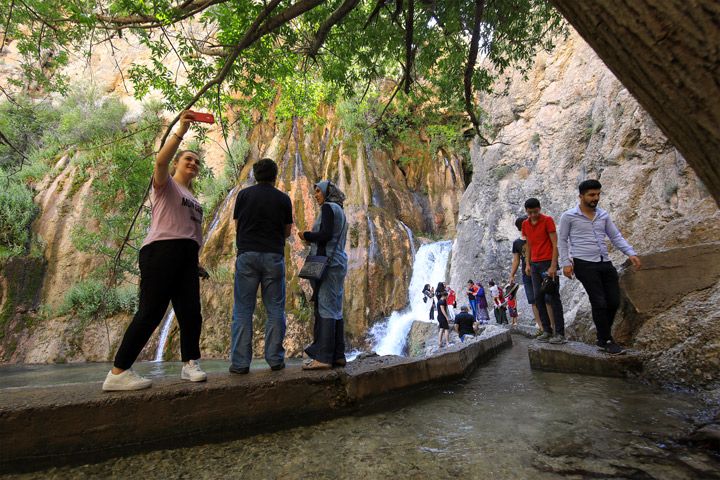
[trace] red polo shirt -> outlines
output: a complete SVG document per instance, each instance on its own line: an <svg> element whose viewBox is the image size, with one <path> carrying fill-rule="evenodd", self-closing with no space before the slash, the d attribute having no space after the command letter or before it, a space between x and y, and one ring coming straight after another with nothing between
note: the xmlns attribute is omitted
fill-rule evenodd
<svg viewBox="0 0 720 480"><path fill-rule="evenodd" d="M549 233L556 232L556 227L552 217L540 214L538 222L533 226L529 219L525 220L522 225L522 233L530 243L531 251L530 253L532 262L537 262L551 260L553 251L552 244Z"/></svg>

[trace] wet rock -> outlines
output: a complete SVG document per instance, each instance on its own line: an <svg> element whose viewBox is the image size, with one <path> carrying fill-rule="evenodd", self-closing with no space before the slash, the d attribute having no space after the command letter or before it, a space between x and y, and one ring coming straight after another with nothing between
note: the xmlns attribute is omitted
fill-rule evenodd
<svg viewBox="0 0 720 480"><path fill-rule="evenodd" d="M637 352L629 351L622 355L613 356L600 351L597 347L578 342L570 342L560 345L536 342L529 344L528 351L531 367L534 369L566 373L575 373L614 377L624 377L637 374L642 371L643 365L641 356Z"/></svg>
<svg viewBox="0 0 720 480"><path fill-rule="evenodd" d="M720 423L710 423L699 428L690 435L686 440L697 444L702 445L715 451L720 452Z"/></svg>

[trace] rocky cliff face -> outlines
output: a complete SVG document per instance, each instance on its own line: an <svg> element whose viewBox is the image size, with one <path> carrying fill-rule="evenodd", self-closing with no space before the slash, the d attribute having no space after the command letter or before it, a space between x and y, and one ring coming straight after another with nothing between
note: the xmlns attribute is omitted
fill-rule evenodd
<svg viewBox="0 0 720 480"><path fill-rule="evenodd" d="M525 81L519 74L511 77L507 96L483 97L482 102L497 132L495 144L485 148L476 144L472 146L473 179L462 198L451 270L452 286L460 286L470 278L507 280L511 261L511 243L518 235L513 220L523 213L524 200L532 196L540 199L544 211L558 222L562 212L577 203L577 183L586 178L598 178L603 184L602 207L609 211L617 225L641 256L677 247L702 244L720 239L720 213L712 198L682 157L630 95L577 34L573 34L549 54L540 54ZM716 385L720 380L717 368L709 374L700 364L714 364L720 356L720 324L717 312L706 312L714 321L703 324L705 342L711 338L714 346L698 350L698 341L688 334L667 338L667 327L682 320L692 298L679 299L673 311L681 318L645 318L632 330L641 332L636 341L635 332L624 339L629 344L633 343L660 364L650 374L662 381L681 379L685 385ZM592 341L594 336L588 300L579 282L563 279L561 288L568 332L572 337ZM624 261L623 253L611 250L612 259L617 266ZM533 318L520 294L520 308L527 320ZM662 353L669 348L688 354L671 356ZM698 295L713 297L718 287L713 288Z"/></svg>

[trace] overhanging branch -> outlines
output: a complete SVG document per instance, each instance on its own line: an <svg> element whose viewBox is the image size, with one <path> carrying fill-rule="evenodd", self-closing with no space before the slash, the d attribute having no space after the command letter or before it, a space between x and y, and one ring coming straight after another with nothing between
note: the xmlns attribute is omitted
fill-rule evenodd
<svg viewBox="0 0 720 480"><path fill-rule="evenodd" d="M315 58L319 50L325 41L332 27L338 23L352 11L356 7L360 0L345 0L340 6L331 13L319 27L307 52L308 57Z"/></svg>

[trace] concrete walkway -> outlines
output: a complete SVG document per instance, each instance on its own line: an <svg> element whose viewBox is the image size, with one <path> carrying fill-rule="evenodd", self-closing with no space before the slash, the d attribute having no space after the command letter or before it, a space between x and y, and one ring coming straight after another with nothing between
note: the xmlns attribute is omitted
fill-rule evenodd
<svg viewBox="0 0 720 480"><path fill-rule="evenodd" d="M157 380L151 389L133 392L102 393L100 382L79 385L20 389L0 392L0 471L35 469L45 466L71 462L84 462L141 451L225 440L309 423L395 403L382 403L389 398L436 383L452 380L471 373L478 365L513 343L508 332L498 332L491 336L445 349L430 357L410 358L388 356L368 358L351 362L346 368L327 371L302 371L297 365L278 372L266 371L247 375L209 374L207 383L195 384L171 378Z"/></svg>

